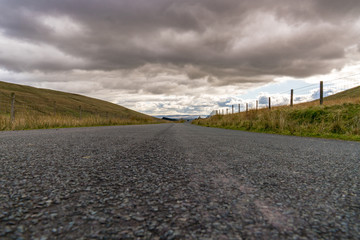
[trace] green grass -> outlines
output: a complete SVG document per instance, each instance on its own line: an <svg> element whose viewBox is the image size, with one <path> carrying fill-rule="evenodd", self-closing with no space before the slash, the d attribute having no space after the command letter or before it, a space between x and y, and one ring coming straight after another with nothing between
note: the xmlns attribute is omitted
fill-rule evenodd
<svg viewBox="0 0 360 240"><path fill-rule="evenodd" d="M324 105L319 106L318 101L309 103L299 104L293 107L276 107L271 110L265 109L248 111L248 113L241 113L226 115L217 115L207 119L201 119L193 121L193 124L205 126L249 131L290 135L340 139L347 140L353 140L360 141L360 86L324 99Z"/></svg>
<svg viewBox="0 0 360 240"><path fill-rule="evenodd" d="M45 89L36 88L22 85L6 83L0 81L0 130L12 130L35 129L47 128L70 127L95 126L117 125L162 123L167 122L126 108L121 106L104 101L80 95ZM11 97L11 93L15 93L15 120L12 124L10 121ZM80 116L80 105L81 107L81 119Z"/></svg>

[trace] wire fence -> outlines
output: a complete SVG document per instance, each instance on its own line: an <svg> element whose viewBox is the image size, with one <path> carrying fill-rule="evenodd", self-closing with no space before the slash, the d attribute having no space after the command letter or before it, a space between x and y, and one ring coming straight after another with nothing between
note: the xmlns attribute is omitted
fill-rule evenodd
<svg viewBox="0 0 360 240"><path fill-rule="evenodd" d="M228 103L227 107L214 110L210 113L208 117L215 115L224 115L245 112L252 110L254 110L284 106L291 106L302 103L325 104L334 100L330 96L337 94L336 100L338 101L357 98L360 100L360 89L354 89L360 85L360 73L355 74L330 80L322 81L318 83L310 84L283 92L269 94L263 94L255 99L249 99L245 101L241 101L238 103ZM353 89L355 90L346 94L341 95L342 91Z"/></svg>

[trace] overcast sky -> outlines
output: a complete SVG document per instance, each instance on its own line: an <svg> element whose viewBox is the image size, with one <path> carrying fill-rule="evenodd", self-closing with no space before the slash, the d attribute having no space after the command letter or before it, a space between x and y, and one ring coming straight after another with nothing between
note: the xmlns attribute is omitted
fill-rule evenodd
<svg viewBox="0 0 360 240"><path fill-rule="evenodd" d="M264 86L282 79L305 79L337 73L341 74L344 69L353 69L349 73L360 72L360 0L201 0L0 0L0 80L78 93L107 100L151 115L172 114L206 114L209 110L218 108L225 102L237 101L252 88Z"/></svg>

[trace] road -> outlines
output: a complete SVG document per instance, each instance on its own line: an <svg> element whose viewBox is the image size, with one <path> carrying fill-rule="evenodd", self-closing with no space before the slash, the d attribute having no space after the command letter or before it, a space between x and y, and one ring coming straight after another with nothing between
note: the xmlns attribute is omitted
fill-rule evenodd
<svg viewBox="0 0 360 240"><path fill-rule="evenodd" d="M360 239L360 143L352 142L272 135L201 127L188 124L161 124L153 125L104 127L0 132L0 239L7 239L220 239Z"/></svg>

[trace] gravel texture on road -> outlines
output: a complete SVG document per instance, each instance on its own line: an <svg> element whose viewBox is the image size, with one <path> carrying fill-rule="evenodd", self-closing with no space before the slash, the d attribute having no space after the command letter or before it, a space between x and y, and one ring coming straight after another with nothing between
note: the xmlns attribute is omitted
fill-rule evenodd
<svg viewBox="0 0 360 240"><path fill-rule="evenodd" d="M0 239L224 239L360 239L360 143L352 142L272 135L201 127L188 124L162 124L155 125L104 127L4 132L0 132Z"/></svg>

